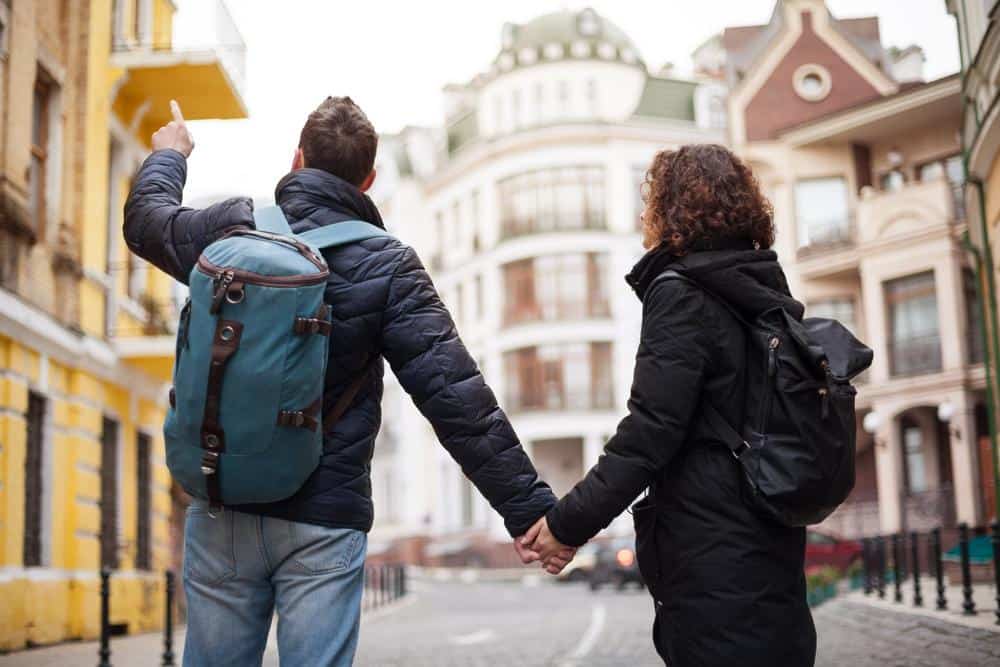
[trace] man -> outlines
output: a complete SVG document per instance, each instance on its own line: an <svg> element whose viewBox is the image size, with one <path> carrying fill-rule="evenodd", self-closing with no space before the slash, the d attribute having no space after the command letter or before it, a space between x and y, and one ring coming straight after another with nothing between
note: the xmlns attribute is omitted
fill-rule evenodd
<svg viewBox="0 0 1000 667"><path fill-rule="evenodd" d="M184 584L189 605L184 664L193 666L260 665L273 612L277 609L279 654L284 664L319 666L352 664L357 642L367 533L373 521L369 468L380 419L384 357L459 466L504 519L511 536L520 536L556 503L550 488L540 480L493 394L459 338L452 320L413 250L392 237L379 237L323 251L331 270L325 297L333 313L323 412L327 412L350 383L368 368L368 378L347 412L326 435L320 466L294 496L276 503L225 508L214 519L197 500L188 511L185 532ZM251 199L234 198L198 211L180 206L188 158L194 145L178 106L171 102L174 120L153 134L152 152L138 172L125 207L124 235L130 249L184 284L204 248L236 226L254 227ZM296 233L354 218L383 227L378 210L365 194L375 180L377 134L361 109L349 97L329 97L307 118L289 173L277 184L275 198ZM526 563L537 558L516 540L514 545ZM570 555L549 564L554 569Z"/></svg>

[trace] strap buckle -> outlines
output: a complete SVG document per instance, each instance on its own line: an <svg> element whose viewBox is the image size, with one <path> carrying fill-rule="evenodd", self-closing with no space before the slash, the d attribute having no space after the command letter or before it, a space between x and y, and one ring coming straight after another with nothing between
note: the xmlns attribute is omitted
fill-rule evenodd
<svg viewBox="0 0 1000 667"><path fill-rule="evenodd" d="M730 450L734 458L738 461L740 460L742 455L753 448L746 440L743 440L741 445L738 448Z"/></svg>

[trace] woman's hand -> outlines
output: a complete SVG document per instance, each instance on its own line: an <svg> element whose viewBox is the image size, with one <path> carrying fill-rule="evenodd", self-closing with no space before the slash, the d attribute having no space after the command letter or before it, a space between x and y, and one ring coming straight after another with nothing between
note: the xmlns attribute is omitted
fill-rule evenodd
<svg viewBox="0 0 1000 667"><path fill-rule="evenodd" d="M519 538L520 548L535 555L537 560L541 560L546 571L550 574L557 575L572 560L576 552L576 548L564 545L555 538L549 529L546 518L542 516L528 531L525 535Z"/></svg>

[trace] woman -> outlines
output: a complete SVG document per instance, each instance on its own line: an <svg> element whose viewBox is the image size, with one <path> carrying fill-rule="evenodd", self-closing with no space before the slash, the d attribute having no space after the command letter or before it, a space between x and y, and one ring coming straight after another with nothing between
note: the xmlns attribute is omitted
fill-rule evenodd
<svg viewBox="0 0 1000 667"><path fill-rule="evenodd" d="M730 423L742 423L744 402L743 371L747 363L745 332L738 320L718 299L724 299L750 322L763 311L779 306L800 320L804 307L792 298L772 246L774 239L772 211L749 168L723 146L694 145L658 153L646 175L642 221L646 254L626 279L643 303L643 320L628 414L588 475L521 539L554 572L565 564L567 548L584 544L617 516L648 487L651 494L635 507L640 567L657 601L653 640L663 660L672 667L796 667L814 664L816 634L807 604L804 571L805 529L784 527L758 514L743 501L739 466L726 446L702 423L700 407L710 401ZM657 279L668 269L689 279Z"/></svg>

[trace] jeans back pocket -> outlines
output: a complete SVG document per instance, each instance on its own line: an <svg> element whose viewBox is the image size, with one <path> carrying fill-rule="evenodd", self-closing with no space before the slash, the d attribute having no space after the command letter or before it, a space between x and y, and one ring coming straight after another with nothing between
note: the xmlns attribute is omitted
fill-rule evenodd
<svg viewBox="0 0 1000 667"><path fill-rule="evenodd" d="M209 515L207 502L196 500L187 509L185 525L183 572L186 579L209 585L215 585L236 576L236 562L233 523L234 516L231 511L224 509L215 517Z"/></svg>

